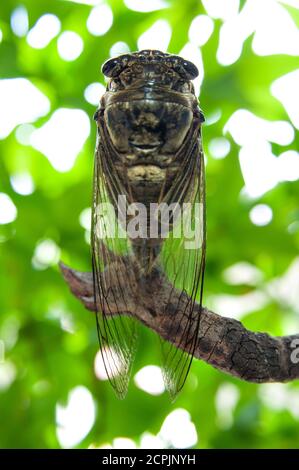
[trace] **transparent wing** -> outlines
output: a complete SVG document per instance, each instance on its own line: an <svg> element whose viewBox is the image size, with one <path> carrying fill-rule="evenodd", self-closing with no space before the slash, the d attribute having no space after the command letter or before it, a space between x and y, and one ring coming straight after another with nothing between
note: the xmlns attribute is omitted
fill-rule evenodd
<svg viewBox="0 0 299 470"><path fill-rule="evenodd" d="M178 202L181 212L174 222L173 227L163 245L159 261L159 266L168 282L172 285L168 301L164 309L164 315L175 315L176 329L173 333L172 344L162 340L162 366L165 385L171 396L174 399L185 383L191 364L198 337L200 321L205 263L206 245L205 210L205 190L204 159L201 146L200 136L194 136L194 141L189 148L189 154L185 156L179 176L163 199L169 203L173 201ZM194 309L195 300L200 305L200 309Z"/></svg>
<svg viewBox="0 0 299 470"><path fill-rule="evenodd" d="M91 246L94 287L94 295L97 307L96 319L101 352L106 372L110 382L119 398L124 398L127 391L133 359L135 354L137 339L137 325L135 320L127 314L134 309L136 294L134 279L136 275L127 259L131 256L130 244L126 236L126 232L118 221L114 211L115 203L118 194L125 194L125 189L109 167L109 156L104 133L101 132L95 156L93 191L92 226Z"/></svg>

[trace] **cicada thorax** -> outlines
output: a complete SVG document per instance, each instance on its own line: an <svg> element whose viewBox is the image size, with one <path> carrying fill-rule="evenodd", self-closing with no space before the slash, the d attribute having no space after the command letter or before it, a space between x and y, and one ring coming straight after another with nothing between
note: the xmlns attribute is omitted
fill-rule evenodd
<svg viewBox="0 0 299 470"><path fill-rule="evenodd" d="M135 256L144 273L150 272L159 254L166 235L163 231L163 222L157 206L162 203L170 205L179 204L182 200L187 201L192 189L184 181L191 164L187 159L191 158L200 123L200 113L191 80L197 75L197 70L192 64L176 56L170 56L157 51L144 51L130 55L125 55L107 62L102 70L109 78L107 89L101 101L100 115L97 116L101 134L101 141L106 149L104 167L109 188L111 201L116 204L117 196L121 194L125 195L130 206L123 221ZM173 230L174 214L169 214L168 231Z"/></svg>

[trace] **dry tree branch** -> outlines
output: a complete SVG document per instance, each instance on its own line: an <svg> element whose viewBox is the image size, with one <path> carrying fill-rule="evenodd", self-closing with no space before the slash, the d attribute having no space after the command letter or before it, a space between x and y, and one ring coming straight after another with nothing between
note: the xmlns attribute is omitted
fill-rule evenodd
<svg viewBox="0 0 299 470"><path fill-rule="evenodd" d="M200 329L197 346L195 352L195 357L201 359L218 369L244 380L257 383L290 381L299 378L299 363L292 362L292 354L295 346L299 346L299 335L279 337L272 337L265 333L258 333L247 330L239 321L221 316L203 307L201 315ZM176 345L177 339L173 333L177 331L180 312L175 313L175 308L169 308L166 316L163 307L168 301L172 286L159 276L153 276L149 283L141 289L141 297L137 308L132 306L130 312L126 311L130 305L130 299L124 299L124 309L117 308L113 301L113 294L109 303L109 314L128 314L135 317L163 338ZM61 263L60 267L63 275L71 291L83 304L88 310L95 311L92 274L76 271ZM113 271L121 269L116 260L109 268L109 280L113 279ZM173 306L178 306L179 291L172 291ZM189 298L185 295L179 304L182 311ZM200 306L196 305L199 314ZM180 348L185 347L181 343Z"/></svg>

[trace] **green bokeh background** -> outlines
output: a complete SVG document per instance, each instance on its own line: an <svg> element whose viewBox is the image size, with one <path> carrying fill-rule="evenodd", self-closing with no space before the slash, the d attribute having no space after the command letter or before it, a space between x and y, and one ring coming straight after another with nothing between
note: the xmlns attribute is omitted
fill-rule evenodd
<svg viewBox="0 0 299 470"><path fill-rule="evenodd" d="M90 270L89 247L85 240L85 232L79 223L80 212L90 206L93 157L96 130L91 118L96 108L84 100L84 90L90 83L101 81L100 66L108 57L111 46L118 41L125 41L132 50L136 50L138 37L158 19L168 19L173 31L168 50L177 54L187 42L190 23L195 16L206 13L199 0L172 0L168 8L148 13L129 10L121 0L109 0L114 16L113 25L105 35L96 38L87 31L86 22L92 6L61 0L22 0L29 13L29 27L33 26L41 15L48 12L59 16L63 29L79 33L84 41L84 49L78 60L67 62L59 57L55 37L45 49L32 49L24 38L15 37L10 27L10 14L20 3L14 0L4 0L0 6L0 27L4 35L0 47L0 78L27 77L51 100L51 113L33 123L37 127L43 126L57 107L79 108L87 112L91 120L91 133L71 170L64 173L56 171L42 153L17 142L14 130L5 140L0 141L0 191L10 196L19 211L15 222L0 226L0 337L6 344L5 361L15 364L16 376L9 387L0 389L0 448L60 448L56 433L55 410L57 402L66 403L70 390L81 384L91 392L97 407L96 421L90 432L76 447L100 446L118 437L128 437L140 445L140 437L145 431L157 435L168 413L178 408L187 409L198 431L198 448L230 448L299 447L299 389L296 383L283 386L283 392L292 398L297 414L286 405L273 407L263 399L263 388L230 377L199 361L194 361L186 386L174 404L167 395L153 396L137 388L132 380L126 401L118 401L107 382L99 381L94 374L94 360L98 347L95 320L69 292L56 265L40 271L33 268L31 260L38 241L50 238L60 247L62 260L78 270ZM213 296L221 294L240 296L256 289L268 296L266 285L273 279L283 275L298 254L299 230L287 231L288 225L299 220L299 181L281 183L258 199L251 200L239 196L244 183L238 159L239 148L229 136L231 151L225 159L215 161L209 153L208 145L211 138L222 136L224 124L235 110L245 108L258 116L271 120L290 120L281 103L270 95L270 86L273 80L297 68L299 58L286 55L256 56L251 49L252 36L246 40L240 59L230 66L223 67L215 60L222 20L216 19L213 34L202 50L205 74L200 97L202 108L207 116L221 108L221 118L214 124L203 128L204 146L207 159L207 188L208 244L205 304L212 305ZM242 316L245 327L278 335L289 333L290 325L296 328L298 314L289 306L270 298L266 306ZM222 275L224 269L240 261L246 261L259 268L265 276L257 288L247 285L228 285ZM159 350L155 335L142 327L142 339L134 368L135 372L147 364L159 364ZM232 412L232 421L225 426L216 405L218 391L229 383L239 390L239 398ZM23 196L14 192L10 182L10 175L20 171L29 171L37 188L31 195ZM253 225L248 212L257 203L266 203L273 209L273 221L264 227ZM62 330L59 317L64 313L70 316L74 325L74 334ZM298 149L298 131L294 142L287 147L272 145L275 155L290 149ZM299 10L285 6L298 25Z"/></svg>

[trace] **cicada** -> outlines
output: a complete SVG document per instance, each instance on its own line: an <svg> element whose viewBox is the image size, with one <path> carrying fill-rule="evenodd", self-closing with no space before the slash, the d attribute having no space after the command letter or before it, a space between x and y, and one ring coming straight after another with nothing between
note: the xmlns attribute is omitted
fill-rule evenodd
<svg viewBox="0 0 299 470"><path fill-rule="evenodd" d="M102 72L107 78L107 87L94 117L97 124L97 139L94 169L91 245L94 283L94 295L97 306L97 321L101 352L107 375L118 396L122 399L126 393L137 342L137 322L129 313L139 306L143 286L149 286L153 276L160 276L162 282L170 282L173 288L188 295L190 300L181 315L184 327L173 333L180 336L178 343L185 344L184 351L166 342L162 342L162 369L166 387L173 398L180 391L186 380L198 338L200 315L194 316L194 303L202 301L206 246L204 161L201 137L201 128L204 118L197 99L192 81L199 73L194 64L178 56L155 50L143 50L110 59L102 66ZM166 299L161 309L166 312L170 301ZM118 315L114 315L115 306L119 306Z"/></svg>

